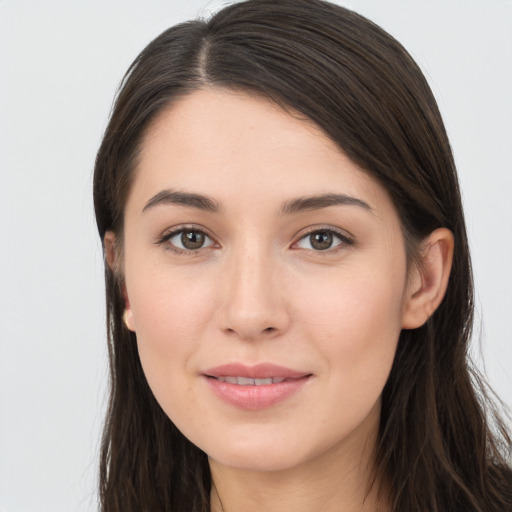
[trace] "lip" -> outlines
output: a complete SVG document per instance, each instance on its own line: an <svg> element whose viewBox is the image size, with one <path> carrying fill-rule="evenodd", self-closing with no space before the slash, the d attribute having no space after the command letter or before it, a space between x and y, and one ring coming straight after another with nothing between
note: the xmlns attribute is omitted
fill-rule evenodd
<svg viewBox="0 0 512 512"><path fill-rule="evenodd" d="M276 377L291 379L297 379L311 374L309 372L299 371L285 367L269 363L263 363L251 366L238 363L231 363L211 368L203 372L206 376L214 377L237 376L256 379L260 379Z"/></svg>
<svg viewBox="0 0 512 512"><path fill-rule="evenodd" d="M236 363L231 363L211 368L201 373L214 394L224 401L241 409L252 410L266 409L284 401L299 392L312 376L309 372L300 371L269 363L265 363L252 366ZM257 379L277 378L286 380L270 384L254 385L241 385L217 380L218 377L228 377L231 376Z"/></svg>

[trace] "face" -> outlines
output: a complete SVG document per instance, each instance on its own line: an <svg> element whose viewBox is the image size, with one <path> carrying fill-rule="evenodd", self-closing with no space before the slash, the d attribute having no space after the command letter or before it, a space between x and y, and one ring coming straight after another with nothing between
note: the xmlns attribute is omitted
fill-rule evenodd
<svg viewBox="0 0 512 512"><path fill-rule="evenodd" d="M386 190L349 160L313 123L290 115L266 100L239 93L210 89L192 93L159 115L145 136L135 178L126 204L123 258L129 327L136 332L141 362L154 396L177 427L215 462L229 467L262 470L285 469L365 445L377 433L381 393L390 370L409 297L405 249L398 217Z"/></svg>

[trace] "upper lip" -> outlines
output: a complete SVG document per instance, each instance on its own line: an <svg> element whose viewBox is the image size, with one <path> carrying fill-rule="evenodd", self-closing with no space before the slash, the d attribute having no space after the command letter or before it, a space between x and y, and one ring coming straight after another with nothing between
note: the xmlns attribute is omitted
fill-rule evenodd
<svg viewBox="0 0 512 512"><path fill-rule="evenodd" d="M205 370L204 375L211 377L223 377L230 376L245 377L254 379L277 378L285 378L296 379L311 375L310 372L299 371L285 367L269 363L263 363L255 365L247 365L239 363L228 363Z"/></svg>

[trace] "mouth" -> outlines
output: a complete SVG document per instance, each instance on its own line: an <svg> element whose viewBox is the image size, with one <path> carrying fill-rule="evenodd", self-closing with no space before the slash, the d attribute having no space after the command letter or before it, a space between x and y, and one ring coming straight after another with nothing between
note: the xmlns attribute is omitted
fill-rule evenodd
<svg viewBox="0 0 512 512"><path fill-rule="evenodd" d="M279 380L294 379L301 378L312 374L309 372L301 371L278 365L271 363L262 363L254 365L249 365L241 363L228 363L208 369L203 372L206 376L218 379L242 379L242 385L245 383L243 379L250 379L259 381L271 379ZM269 382L265 382L267 385Z"/></svg>
<svg viewBox="0 0 512 512"><path fill-rule="evenodd" d="M254 410L267 409L287 400L301 392L314 375L312 373L300 371L272 364L262 364L251 366L235 363L219 366L206 371L202 374L213 393L224 402L239 409Z"/></svg>
<svg viewBox="0 0 512 512"><path fill-rule="evenodd" d="M295 379L290 379L283 377L256 378L245 377L239 376L219 376L217 377L208 375L208 377L216 380L222 382L244 386L260 386L265 385L278 384L284 382L288 380L297 380Z"/></svg>

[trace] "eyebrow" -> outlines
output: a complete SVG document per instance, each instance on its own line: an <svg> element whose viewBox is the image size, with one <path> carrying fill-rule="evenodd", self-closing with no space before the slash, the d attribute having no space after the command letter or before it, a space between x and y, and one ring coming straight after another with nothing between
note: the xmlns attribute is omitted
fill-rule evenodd
<svg viewBox="0 0 512 512"><path fill-rule="evenodd" d="M369 204L362 200L354 197L343 194L334 194L333 193L306 197L301 197L285 202L281 209L282 213L287 214L297 213L303 211L309 211L316 210L333 206L341 206L345 205L350 206L357 206L369 211L369 212L373 212L372 208Z"/></svg>
<svg viewBox="0 0 512 512"><path fill-rule="evenodd" d="M373 213L372 207L363 200L343 194L337 194L329 193L312 196L300 197L287 201L281 206L281 214L292 214L304 211L318 210L332 206L358 206ZM218 213L222 211L221 205L213 199L204 195L179 191L167 190L162 190L150 199L145 205L142 212L146 211L160 205L180 205L197 209L213 213Z"/></svg>
<svg viewBox="0 0 512 512"><path fill-rule="evenodd" d="M150 199L145 205L142 211L143 212L160 205L180 205L190 207L209 212L216 213L220 212L221 210L220 204L214 200L206 196L198 194L178 191L166 190L162 190Z"/></svg>

